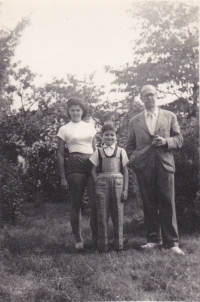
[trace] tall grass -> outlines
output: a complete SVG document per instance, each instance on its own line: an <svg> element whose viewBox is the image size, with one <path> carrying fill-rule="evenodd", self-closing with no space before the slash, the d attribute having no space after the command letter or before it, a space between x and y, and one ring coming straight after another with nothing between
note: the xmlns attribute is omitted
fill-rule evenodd
<svg viewBox="0 0 200 302"><path fill-rule="evenodd" d="M123 252L117 253L113 250L104 254L99 254L93 250L89 227L89 212L85 212L83 218L83 234L86 244L84 253L76 253L74 249L74 239L72 235L69 220L69 205L65 203L61 204L44 204L42 208L37 209L31 204L24 205L24 216L20 223L15 227L8 225L0 230L0 301L27 302L51 301L56 302L71 301L200 301L200 234L181 235L181 246L186 253L185 257L174 255L167 250L160 250L142 251L140 245L145 242L145 233L142 212L134 206L134 202L130 201L125 206L125 214L124 233L129 239ZM110 228L110 236L112 233L112 228Z"/></svg>

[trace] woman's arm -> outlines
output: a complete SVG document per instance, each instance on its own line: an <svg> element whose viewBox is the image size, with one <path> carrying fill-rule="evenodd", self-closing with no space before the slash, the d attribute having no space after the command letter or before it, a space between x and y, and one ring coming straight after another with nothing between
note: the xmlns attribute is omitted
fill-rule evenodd
<svg viewBox="0 0 200 302"><path fill-rule="evenodd" d="M123 201L127 200L128 194L128 185L129 175L127 166L126 164L123 168L123 186L122 199Z"/></svg>
<svg viewBox="0 0 200 302"><path fill-rule="evenodd" d="M97 148L96 147L96 138L94 136L92 143L92 147L94 152L95 152Z"/></svg>
<svg viewBox="0 0 200 302"><path fill-rule="evenodd" d="M67 181L64 169L64 153L65 145L65 141L64 141L60 138L58 136L57 153L57 159L59 172L61 179L61 187L65 189L67 189L68 184Z"/></svg>
<svg viewBox="0 0 200 302"><path fill-rule="evenodd" d="M92 168L91 172L92 178L94 182L95 183L96 183L98 175L97 172L97 166L93 165Z"/></svg>

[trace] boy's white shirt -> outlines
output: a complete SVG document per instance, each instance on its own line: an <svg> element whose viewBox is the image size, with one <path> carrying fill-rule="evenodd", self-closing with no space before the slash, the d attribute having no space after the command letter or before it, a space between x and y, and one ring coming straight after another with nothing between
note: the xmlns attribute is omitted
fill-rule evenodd
<svg viewBox="0 0 200 302"><path fill-rule="evenodd" d="M104 151L107 156L112 156L114 152L116 145L116 143L114 143L110 146L105 145L107 144L103 145L103 147Z"/></svg>
<svg viewBox="0 0 200 302"><path fill-rule="evenodd" d="M112 144L114 145L108 146L106 144L102 146L103 149L107 156L112 156L114 152L116 145L116 143ZM97 149L89 159L93 164L93 165L98 166L99 164L98 154L98 150ZM124 167L129 162L128 157L126 152L122 147L122 166Z"/></svg>

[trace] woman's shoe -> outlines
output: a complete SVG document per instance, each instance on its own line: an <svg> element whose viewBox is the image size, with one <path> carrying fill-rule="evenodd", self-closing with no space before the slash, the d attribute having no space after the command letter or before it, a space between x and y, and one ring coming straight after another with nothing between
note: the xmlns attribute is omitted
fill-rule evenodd
<svg viewBox="0 0 200 302"><path fill-rule="evenodd" d="M77 242L75 245L75 249L80 251L84 249L84 241L79 241L81 242Z"/></svg>
<svg viewBox="0 0 200 302"><path fill-rule="evenodd" d="M157 243L150 242L146 243L146 244L141 246L142 249L152 249L157 247L161 247L162 245L162 241L161 243Z"/></svg>

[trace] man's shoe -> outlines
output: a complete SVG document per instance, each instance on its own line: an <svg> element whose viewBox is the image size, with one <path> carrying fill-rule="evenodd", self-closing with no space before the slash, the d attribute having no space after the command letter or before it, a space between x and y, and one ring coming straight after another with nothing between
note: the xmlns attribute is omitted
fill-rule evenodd
<svg viewBox="0 0 200 302"><path fill-rule="evenodd" d="M150 242L146 244L141 246L141 248L146 249L152 249L158 247L159 247L163 244L161 243L154 243Z"/></svg>
<svg viewBox="0 0 200 302"><path fill-rule="evenodd" d="M79 251L83 250L84 248L84 241L79 241L81 242L77 242L75 245L75 249Z"/></svg>
<svg viewBox="0 0 200 302"><path fill-rule="evenodd" d="M123 252L123 248L118 248L114 250L116 251L115 252L119 253Z"/></svg>
<svg viewBox="0 0 200 302"><path fill-rule="evenodd" d="M186 254L177 246L174 246L169 249L175 254L182 255L184 256Z"/></svg>

